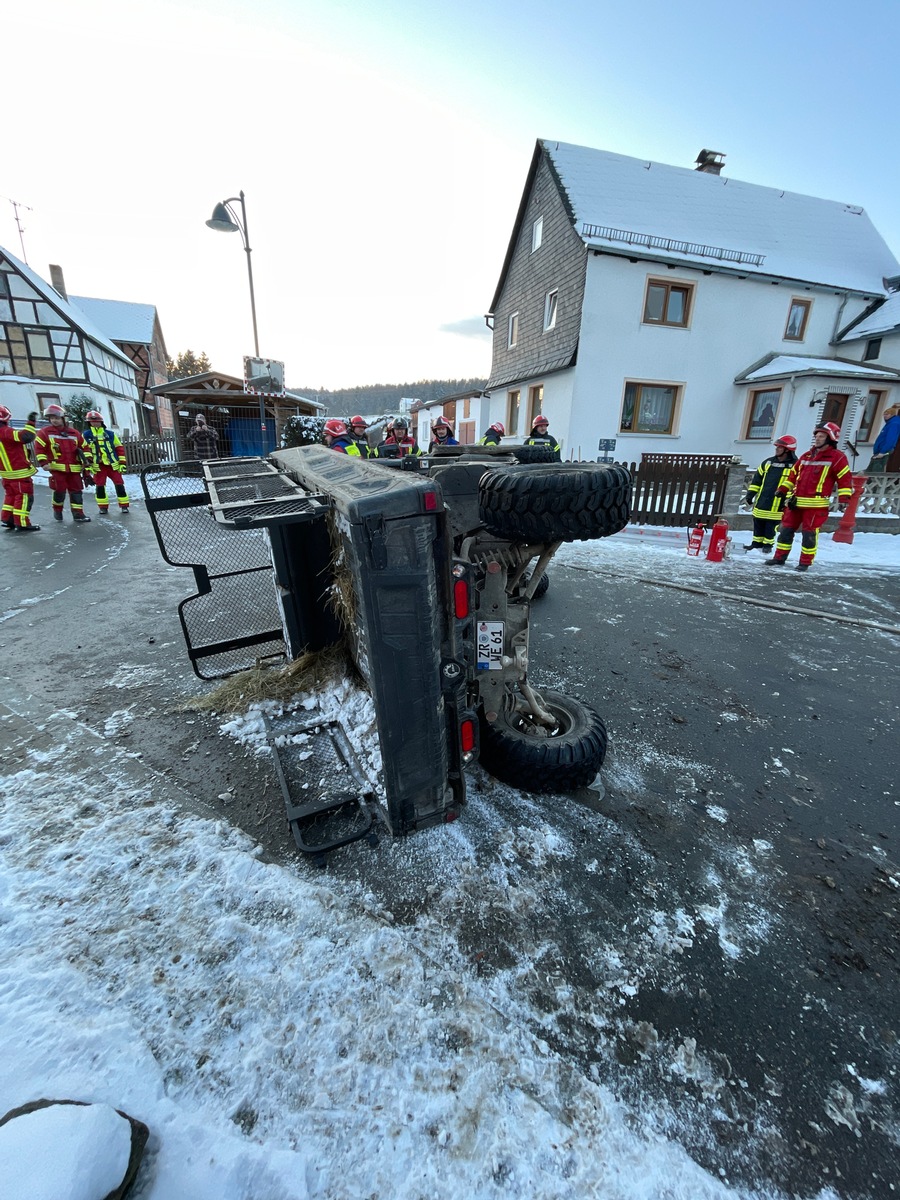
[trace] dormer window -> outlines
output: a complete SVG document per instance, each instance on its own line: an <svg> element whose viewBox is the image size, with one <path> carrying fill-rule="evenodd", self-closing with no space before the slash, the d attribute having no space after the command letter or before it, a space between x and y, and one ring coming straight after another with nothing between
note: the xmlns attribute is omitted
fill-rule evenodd
<svg viewBox="0 0 900 1200"><path fill-rule="evenodd" d="M866 343L865 350L863 357L863 361L870 361L879 359L882 342L882 337L869 339Z"/></svg>
<svg viewBox="0 0 900 1200"><path fill-rule="evenodd" d="M809 316L813 300L804 298L792 298L784 334L782 340L803 341L805 337Z"/></svg>
<svg viewBox="0 0 900 1200"><path fill-rule="evenodd" d="M533 253L539 249L542 243L543 217L539 216L533 223L532 230L532 244L531 248Z"/></svg>

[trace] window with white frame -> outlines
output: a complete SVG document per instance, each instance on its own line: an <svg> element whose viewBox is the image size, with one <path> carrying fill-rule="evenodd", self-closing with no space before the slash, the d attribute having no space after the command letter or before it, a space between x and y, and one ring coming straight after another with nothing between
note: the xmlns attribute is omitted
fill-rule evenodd
<svg viewBox="0 0 900 1200"><path fill-rule="evenodd" d="M776 416L781 395L781 389L764 389L751 392L745 436L749 440L772 440Z"/></svg>
<svg viewBox="0 0 900 1200"><path fill-rule="evenodd" d="M644 323L683 328L688 327L694 288L693 284L650 278L647 283L643 316Z"/></svg>
<svg viewBox="0 0 900 1200"><path fill-rule="evenodd" d="M554 328L557 322L558 308L558 289L554 289L546 294L545 298L543 328L545 332Z"/></svg>
<svg viewBox="0 0 900 1200"><path fill-rule="evenodd" d="M669 434L673 432L677 404L681 390L680 385L652 382L626 381L620 424L620 432L635 432L657 434Z"/></svg>
<svg viewBox="0 0 900 1200"><path fill-rule="evenodd" d="M518 338L519 314L516 312L510 315L508 321L508 339L507 344L508 348L512 348L516 346Z"/></svg>
<svg viewBox="0 0 900 1200"><path fill-rule="evenodd" d="M539 216L533 223L532 228L532 243L531 248L533 253L539 249L542 243L543 217Z"/></svg>

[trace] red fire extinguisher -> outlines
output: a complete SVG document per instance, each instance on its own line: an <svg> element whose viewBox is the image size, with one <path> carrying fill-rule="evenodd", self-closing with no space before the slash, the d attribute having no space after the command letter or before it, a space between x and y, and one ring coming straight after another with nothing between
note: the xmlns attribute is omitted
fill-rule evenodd
<svg viewBox="0 0 900 1200"><path fill-rule="evenodd" d="M728 523L720 516L712 527L710 541L706 555L707 561L721 562L725 556L728 537Z"/></svg>
<svg viewBox="0 0 900 1200"><path fill-rule="evenodd" d="M705 532L705 526L702 524L698 524L689 532L688 539L687 554L690 556L699 556Z"/></svg>

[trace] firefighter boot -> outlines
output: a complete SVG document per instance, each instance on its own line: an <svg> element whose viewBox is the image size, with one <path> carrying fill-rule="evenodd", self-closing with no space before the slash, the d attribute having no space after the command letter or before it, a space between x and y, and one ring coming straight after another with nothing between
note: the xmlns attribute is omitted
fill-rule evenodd
<svg viewBox="0 0 900 1200"><path fill-rule="evenodd" d="M53 509L53 518L57 521L61 523L63 520L63 514L62 510Z"/></svg>
<svg viewBox="0 0 900 1200"><path fill-rule="evenodd" d="M798 572L807 572L811 564L801 563L794 569Z"/></svg>
<svg viewBox="0 0 900 1200"><path fill-rule="evenodd" d="M768 559L764 565L768 567L782 567L786 565L786 558L778 558L777 556L770 559Z"/></svg>

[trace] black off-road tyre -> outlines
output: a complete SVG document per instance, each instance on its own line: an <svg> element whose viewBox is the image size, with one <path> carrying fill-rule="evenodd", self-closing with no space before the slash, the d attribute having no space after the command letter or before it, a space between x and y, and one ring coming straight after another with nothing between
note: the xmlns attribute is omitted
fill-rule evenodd
<svg viewBox="0 0 900 1200"><path fill-rule="evenodd" d="M559 462L558 452L554 451L547 445L522 445L510 447L510 451L519 463L528 464L541 464Z"/></svg>
<svg viewBox="0 0 900 1200"><path fill-rule="evenodd" d="M543 597L548 591L550 584L549 574L545 571L540 580L535 590L532 600L537 600ZM526 589L530 580L529 575L523 582L523 585Z"/></svg>
<svg viewBox="0 0 900 1200"><path fill-rule="evenodd" d="M550 730L515 712L512 698L492 725L481 716L480 743L480 762L489 773L503 782L526 791L543 793L570 791L590 784L601 767L607 751L607 732L601 717L589 706L555 691L546 690L541 693L544 704L557 721L556 730Z"/></svg>
<svg viewBox="0 0 900 1200"><path fill-rule="evenodd" d="M497 536L511 541L528 543L587 540L609 536L622 530L629 522L632 484L630 472L625 467L586 463L557 464L547 465L498 467L485 473L479 484L479 517L487 530Z"/></svg>

